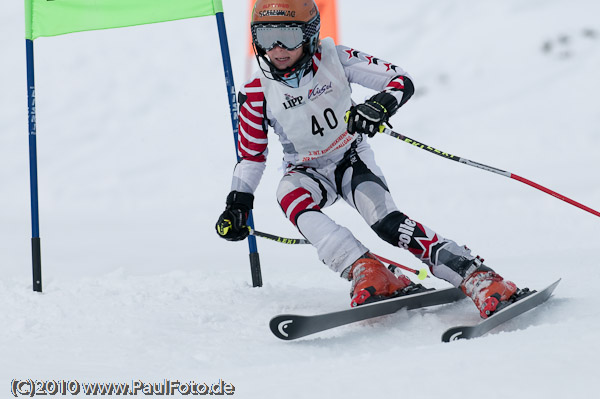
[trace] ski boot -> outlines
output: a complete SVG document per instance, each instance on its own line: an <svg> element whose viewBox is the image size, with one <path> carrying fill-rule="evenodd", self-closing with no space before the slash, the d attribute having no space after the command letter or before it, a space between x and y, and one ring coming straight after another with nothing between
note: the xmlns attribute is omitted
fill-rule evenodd
<svg viewBox="0 0 600 399"><path fill-rule="evenodd" d="M364 304L400 295L402 291L413 284L411 280L403 274L397 275L384 266L385 265L368 253L352 264L349 269L348 279L352 281L351 296L351 306L354 307Z"/></svg>
<svg viewBox="0 0 600 399"><path fill-rule="evenodd" d="M512 303L528 293L528 290L519 290L514 283L505 279L491 269L482 264L477 269L466 277L462 282L459 287L465 294L472 299L480 313L482 318L487 318L502 307L508 304Z"/></svg>

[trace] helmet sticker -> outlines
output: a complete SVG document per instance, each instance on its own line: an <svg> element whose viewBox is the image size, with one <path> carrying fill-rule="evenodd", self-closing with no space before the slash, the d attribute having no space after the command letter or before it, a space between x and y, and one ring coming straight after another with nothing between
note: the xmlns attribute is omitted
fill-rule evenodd
<svg viewBox="0 0 600 399"><path fill-rule="evenodd" d="M296 12L292 10L267 10L263 11L259 11L259 16L262 17L275 16L286 17L295 18L296 14Z"/></svg>

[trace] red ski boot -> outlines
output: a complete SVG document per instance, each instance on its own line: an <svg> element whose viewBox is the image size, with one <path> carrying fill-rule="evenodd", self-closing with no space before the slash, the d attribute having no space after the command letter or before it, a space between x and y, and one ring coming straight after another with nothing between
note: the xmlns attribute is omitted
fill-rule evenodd
<svg viewBox="0 0 600 399"><path fill-rule="evenodd" d="M501 302L509 300L517 291L517 287L513 282L506 280L489 268L485 266L481 266L474 272L464 279L460 286L461 290L472 299L480 313L481 317L485 319L494 313Z"/></svg>
<svg viewBox="0 0 600 399"><path fill-rule="evenodd" d="M397 276L385 267L379 260L372 258L370 254L366 254L365 257L361 258L354 262L350 269L349 278L352 282L351 296L352 294L351 306L354 307L364 304L369 298L373 299L378 296L388 297L412 284L412 281L407 277L403 275Z"/></svg>

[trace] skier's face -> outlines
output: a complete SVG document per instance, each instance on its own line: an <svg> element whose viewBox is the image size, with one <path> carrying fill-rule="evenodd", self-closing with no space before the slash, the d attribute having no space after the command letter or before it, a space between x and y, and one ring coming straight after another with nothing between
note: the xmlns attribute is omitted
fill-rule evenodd
<svg viewBox="0 0 600 399"><path fill-rule="evenodd" d="M292 50L288 50L283 48L279 46L275 46L274 48L266 52L269 59L277 69L282 70L288 68L292 66L301 58L303 51L302 47Z"/></svg>

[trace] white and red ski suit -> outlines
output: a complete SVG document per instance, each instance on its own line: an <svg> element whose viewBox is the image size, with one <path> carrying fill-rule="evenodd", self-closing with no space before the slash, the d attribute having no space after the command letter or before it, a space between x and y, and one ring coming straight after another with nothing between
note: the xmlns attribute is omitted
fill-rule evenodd
<svg viewBox="0 0 600 399"><path fill-rule="evenodd" d="M373 152L365 138L358 134L352 135L347 132L344 117L352 105L350 82L378 91L385 91L395 96L399 104L403 105L414 92L410 76L398 66L349 47L334 45L333 40L325 38L313 58L313 67L301 79L298 87L291 87L257 72L243 87L239 94L239 129L238 148L240 160L234 169L231 190L253 194L259 183L265 167L268 142L268 126L272 128L282 144L286 169L277 191L277 199L285 215L316 248L320 259L336 272L342 274L368 250L348 229L337 224L320 210L342 198L357 211L380 237L393 245L407 249L430 267L433 274L459 286L474 258L469 251L408 217L397 209L380 168L376 165Z"/></svg>

